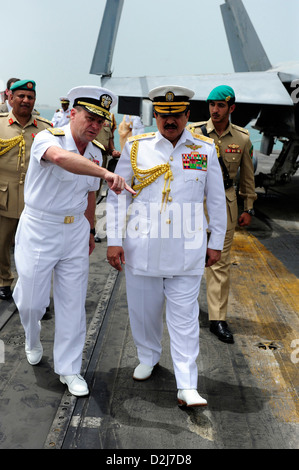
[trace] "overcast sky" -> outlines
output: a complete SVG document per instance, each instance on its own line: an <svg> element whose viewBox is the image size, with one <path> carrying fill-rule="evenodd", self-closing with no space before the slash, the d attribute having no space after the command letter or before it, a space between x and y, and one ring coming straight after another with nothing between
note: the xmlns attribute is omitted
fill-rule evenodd
<svg viewBox="0 0 299 470"><path fill-rule="evenodd" d="M37 105L59 106L59 97L66 94L71 87L82 85L99 85L99 77L89 74L106 0L88 0L84 3L80 0L30 0L26 3L22 0L14 0L12 8L6 8L7 13L1 22L1 66L0 78L5 84L7 79L14 76L23 79L34 79L37 84ZM113 76L174 75L210 73L225 73L234 72L225 33L220 8L224 0L125 0L113 60ZM299 60L298 35L299 0L242 0L259 37L272 65L286 61Z"/></svg>

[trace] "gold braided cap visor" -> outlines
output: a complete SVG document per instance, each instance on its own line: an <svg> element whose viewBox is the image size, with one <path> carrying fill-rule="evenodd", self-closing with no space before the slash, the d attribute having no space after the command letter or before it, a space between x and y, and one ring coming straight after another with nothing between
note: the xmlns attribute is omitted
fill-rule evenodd
<svg viewBox="0 0 299 470"><path fill-rule="evenodd" d="M85 106L83 107L87 109L86 110L94 114L96 114L110 121L111 121L110 112L103 108L94 104L89 103L81 101L77 101L76 104L76 105Z"/></svg>
<svg viewBox="0 0 299 470"><path fill-rule="evenodd" d="M164 114L174 114L183 113L190 104L189 102L153 102L153 105L154 109L157 113Z"/></svg>

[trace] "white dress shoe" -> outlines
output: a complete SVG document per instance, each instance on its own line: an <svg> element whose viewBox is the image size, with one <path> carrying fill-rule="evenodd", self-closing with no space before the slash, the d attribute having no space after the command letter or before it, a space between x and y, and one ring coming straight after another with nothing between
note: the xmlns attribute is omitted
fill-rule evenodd
<svg viewBox="0 0 299 470"><path fill-rule="evenodd" d="M178 392L177 396L178 400L178 405L181 406L193 407L194 406L207 406L207 401L198 394L197 390L193 389L179 389Z"/></svg>
<svg viewBox="0 0 299 470"><path fill-rule="evenodd" d="M38 341L35 347L30 350L28 346L27 341L25 341L25 351L28 362L32 365L36 365L41 361L43 353L43 349L42 345L40 341L40 333L39 336ZM41 323L39 320L38 324L40 331L41 329Z"/></svg>
<svg viewBox="0 0 299 470"><path fill-rule="evenodd" d="M87 384L83 377L79 374L75 374L77 375L67 375L63 376L63 375L60 376L60 380L62 383L67 385L69 392L76 396L82 396L87 395L89 394L89 390L87 386Z"/></svg>
<svg viewBox="0 0 299 470"><path fill-rule="evenodd" d="M27 342L25 342L25 351L28 362L32 365L36 365L41 361L43 353L43 348L41 343L40 340L39 340L36 346L30 350L28 347Z"/></svg>
<svg viewBox="0 0 299 470"><path fill-rule="evenodd" d="M133 373L133 379L136 380L141 381L146 380L150 377L155 366L149 366L145 364L140 363L135 369Z"/></svg>

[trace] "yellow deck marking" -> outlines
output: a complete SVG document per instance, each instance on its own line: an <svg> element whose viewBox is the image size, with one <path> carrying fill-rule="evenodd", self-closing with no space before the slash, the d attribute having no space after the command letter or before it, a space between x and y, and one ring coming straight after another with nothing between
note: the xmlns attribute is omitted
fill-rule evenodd
<svg viewBox="0 0 299 470"><path fill-rule="evenodd" d="M272 412L282 422L299 423L299 279L287 270L284 265L251 234L245 230L239 229L235 234L231 255L232 262L229 307L229 322L235 334L235 338L240 344L242 351L250 369L263 393L267 395ZM277 345L277 350L257 348L260 342L272 342ZM294 352L294 340L297 340L297 346L298 350L297 361Z"/></svg>

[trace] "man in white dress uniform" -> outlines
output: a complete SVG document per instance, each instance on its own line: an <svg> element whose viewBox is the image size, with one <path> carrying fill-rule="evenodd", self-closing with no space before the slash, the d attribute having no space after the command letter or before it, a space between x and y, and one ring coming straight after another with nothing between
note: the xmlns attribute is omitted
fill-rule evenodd
<svg viewBox="0 0 299 470"><path fill-rule="evenodd" d="M55 112L51 121L53 125L53 127L61 127L69 123L70 117L70 111L71 111L70 107L70 103L68 99L64 97L60 98L61 105L61 109L59 109Z"/></svg>
<svg viewBox="0 0 299 470"><path fill-rule="evenodd" d="M33 365L38 364L42 358L43 350L40 338L41 320L49 303L52 274L55 317L54 362L55 371L73 394L79 396L88 394L88 387L80 373L86 328L85 321L85 304L89 265L89 255L95 247L94 234L95 191L99 188L100 178L104 178L112 191L119 195L124 188L129 189L122 178L101 167L102 156L99 144L93 142L105 120L110 117L109 108L116 104L116 97L108 90L98 87L77 87L70 90L67 97L73 105L69 124L61 129L50 128L37 135L32 146L29 166L25 182L25 207L20 219L15 240L15 258L17 271L19 276L13 295L25 332L25 350L28 362Z"/></svg>
<svg viewBox="0 0 299 470"><path fill-rule="evenodd" d="M161 86L150 91L149 96L153 104L158 131L129 138L124 148L116 171L136 190L136 196L126 194L116 198L110 191L107 203L107 232L108 242L107 259L117 270L122 270L121 264L126 263L126 274L127 296L131 328L140 363L133 372L134 380L144 380L150 377L161 356L161 346L164 302L166 297L166 319L170 338L171 352L178 391L178 405L201 406L208 404L197 392L198 372L196 361L199 351L199 313L198 298L201 279L205 266L210 266L220 259L226 230L226 207L223 180L213 140L202 136L194 135L185 129L190 114L189 105L194 91L178 86ZM203 210L203 203L205 195L211 221L207 224ZM126 213L130 204L129 217L125 228ZM211 233L207 244L207 228Z"/></svg>

